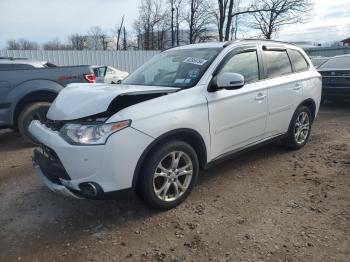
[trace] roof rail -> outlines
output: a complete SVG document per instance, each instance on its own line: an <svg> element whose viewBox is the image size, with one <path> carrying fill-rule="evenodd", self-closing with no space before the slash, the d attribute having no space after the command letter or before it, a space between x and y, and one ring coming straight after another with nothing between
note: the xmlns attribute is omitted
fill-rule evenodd
<svg viewBox="0 0 350 262"><path fill-rule="evenodd" d="M242 41L262 41L276 43L290 44L287 42L281 41L268 39L252 38L245 38L243 39L239 39L231 41L226 42L224 46L225 47L226 47L232 44Z"/></svg>

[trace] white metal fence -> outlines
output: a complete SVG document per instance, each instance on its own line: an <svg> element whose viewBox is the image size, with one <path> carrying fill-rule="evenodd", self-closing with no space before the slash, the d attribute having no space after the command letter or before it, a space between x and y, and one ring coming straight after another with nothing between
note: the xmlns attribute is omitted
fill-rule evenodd
<svg viewBox="0 0 350 262"><path fill-rule="evenodd" d="M33 60L47 61L61 66L70 65L108 65L125 71L132 72L155 55L159 53L159 51L70 51L54 51L32 50L0 50L0 57L10 57L27 58ZM325 47L305 48L306 53L310 56L323 56L327 57L345 54L350 54L350 46L343 47Z"/></svg>
<svg viewBox="0 0 350 262"><path fill-rule="evenodd" d="M77 65L108 65L124 71L132 72L155 55L159 53L159 51L70 51L55 51L33 50L0 50L0 57L6 57L27 58L31 60L48 61L54 64L62 66Z"/></svg>
<svg viewBox="0 0 350 262"><path fill-rule="evenodd" d="M310 56L318 56L329 57L347 54L350 54L350 46L340 46L338 47L322 47L306 48L304 49L306 53Z"/></svg>

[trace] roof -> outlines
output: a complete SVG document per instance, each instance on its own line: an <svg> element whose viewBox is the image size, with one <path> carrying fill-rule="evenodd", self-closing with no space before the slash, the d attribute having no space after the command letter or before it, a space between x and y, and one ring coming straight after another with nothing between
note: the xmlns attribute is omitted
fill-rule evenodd
<svg viewBox="0 0 350 262"><path fill-rule="evenodd" d="M10 58L5 57L1 57L0 62L0 64L25 64L30 65L34 67L40 68L44 67L47 62L43 61L34 61L21 58L14 58L8 57Z"/></svg>
<svg viewBox="0 0 350 262"><path fill-rule="evenodd" d="M279 44L291 46L296 47L295 45L285 42L273 40L259 39L240 39L231 41L223 42L211 42L194 44L177 47L169 49L170 50L180 50L185 49L204 48L224 48L228 46L233 44L244 43L250 43L271 44Z"/></svg>

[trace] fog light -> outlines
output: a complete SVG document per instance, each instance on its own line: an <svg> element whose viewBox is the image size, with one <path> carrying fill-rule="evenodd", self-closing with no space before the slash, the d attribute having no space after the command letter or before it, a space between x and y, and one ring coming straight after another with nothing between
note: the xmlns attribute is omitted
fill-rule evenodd
<svg viewBox="0 0 350 262"><path fill-rule="evenodd" d="M100 185L96 184L98 183L91 182L87 182L79 185L79 187L81 191L81 195L87 198L96 198L101 195L103 194L103 190Z"/></svg>

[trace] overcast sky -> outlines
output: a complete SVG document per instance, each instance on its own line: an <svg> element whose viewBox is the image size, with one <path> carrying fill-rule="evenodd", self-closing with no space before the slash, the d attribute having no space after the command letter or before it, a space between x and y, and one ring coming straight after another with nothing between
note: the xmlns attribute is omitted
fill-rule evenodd
<svg viewBox="0 0 350 262"><path fill-rule="evenodd" d="M0 47L4 47L8 39L26 38L33 41L43 42L51 40L57 37L64 42L68 39L66 38L73 33L86 33L91 26L99 26L108 33L111 33L111 29L120 22L122 15L126 14L126 26L130 29L132 29L133 22L137 17L140 0L0 0ZM313 0L314 4L314 8L310 19L307 23L299 25L289 26L283 29L277 36L280 40L295 41L310 41L325 42L341 40L350 36L350 0ZM246 32L244 36L247 37L255 32Z"/></svg>

